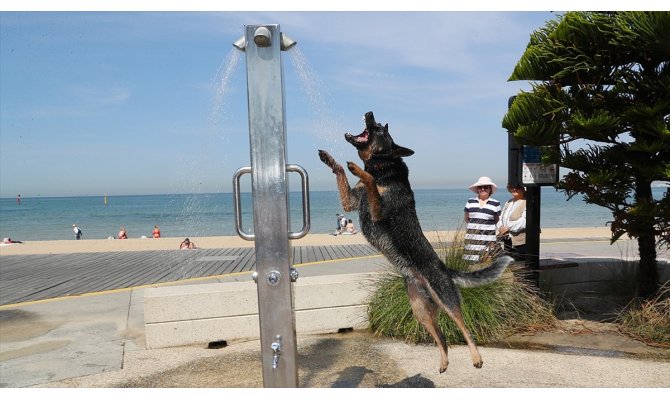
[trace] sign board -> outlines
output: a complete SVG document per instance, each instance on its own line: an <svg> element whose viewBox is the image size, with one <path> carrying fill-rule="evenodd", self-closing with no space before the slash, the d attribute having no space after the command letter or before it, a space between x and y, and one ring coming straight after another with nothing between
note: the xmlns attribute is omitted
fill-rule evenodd
<svg viewBox="0 0 670 400"><path fill-rule="evenodd" d="M528 146L523 145L522 148L522 163L521 168L522 178L521 176L522 185L527 186L531 186L554 185L558 179L558 165L554 164L544 164L542 161L542 147Z"/></svg>

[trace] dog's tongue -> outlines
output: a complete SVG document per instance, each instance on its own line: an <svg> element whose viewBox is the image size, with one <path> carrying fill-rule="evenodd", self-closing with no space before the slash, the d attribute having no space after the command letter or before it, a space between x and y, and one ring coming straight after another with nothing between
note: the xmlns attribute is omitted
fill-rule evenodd
<svg viewBox="0 0 670 400"><path fill-rule="evenodd" d="M368 131L366 130L359 135L355 137L355 140L358 142L367 142L368 140Z"/></svg>

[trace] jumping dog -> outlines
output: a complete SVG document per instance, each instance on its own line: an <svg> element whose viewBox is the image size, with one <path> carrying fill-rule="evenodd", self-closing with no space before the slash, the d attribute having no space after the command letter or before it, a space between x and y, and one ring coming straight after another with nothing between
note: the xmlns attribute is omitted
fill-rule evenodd
<svg viewBox="0 0 670 400"><path fill-rule="evenodd" d="M438 325L437 318L440 308L450 317L461 331L469 347L474 367L481 368L483 363L477 347L463 321L459 287L473 287L488 284L498 279L513 259L507 256L500 257L487 267L473 272L463 272L448 268L435 251L421 229L415 208L415 200L408 178L409 170L402 158L414 154L413 150L395 144L388 130L388 124L383 126L376 122L372 111L365 114L365 128L362 133L356 136L346 132L345 140L354 146L364 165L363 169L353 162L347 162L347 169L360 180L352 190L342 166L338 163L325 150L319 150L319 157L335 174L341 203L346 212L358 210L361 229L368 242L384 255L403 276L413 314L436 342L441 354L439 370L442 374L448 367L448 348L445 338Z"/></svg>

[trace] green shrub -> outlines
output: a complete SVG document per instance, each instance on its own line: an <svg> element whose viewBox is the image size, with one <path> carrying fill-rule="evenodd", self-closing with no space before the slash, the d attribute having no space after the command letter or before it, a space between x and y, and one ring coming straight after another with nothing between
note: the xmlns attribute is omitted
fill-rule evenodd
<svg viewBox="0 0 670 400"><path fill-rule="evenodd" d="M465 323L477 343L483 344L496 342L513 333L531 330L545 329L555 325L556 321L550 304L540 298L529 282L517 276L508 268L499 280L491 284L474 288L461 289L462 301L462 312ZM381 274L373 283L374 290L368 309L371 330L376 335L402 339L411 343L434 343L433 339L418 321L413 316L403 278L397 271L391 270ZM473 266L462 260L463 246L462 234L457 234L450 246L437 245L438 254L446 260L446 264L452 269L467 270ZM465 343L462 333L444 312L440 312L438 323L443 332L448 343Z"/></svg>

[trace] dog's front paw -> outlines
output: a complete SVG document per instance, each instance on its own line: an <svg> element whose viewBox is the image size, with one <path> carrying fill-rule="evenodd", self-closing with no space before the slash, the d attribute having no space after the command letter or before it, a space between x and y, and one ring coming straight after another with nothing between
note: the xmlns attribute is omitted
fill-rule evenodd
<svg viewBox="0 0 670 400"><path fill-rule="evenodd" d="M332 169L333 173L337 173L339 171L343 171L343 169L326 150L318 150L320 160L326 165Z"/></svg>
<svg viewBox="0 0 670 400"><path fill-rule="evenodd" d="M318 150L319 157L321 161L328 165L329 163L334 162L334 160L327 151L323 150Z"/></svg>
<svg viewBox="0 0 670 400"><path fill-rule="evenodd" d="M359 167L358 165L353 162L349 161L348 163L347 161L347 166L350 172L354 175L360 178L362 178L362 176L366 174L364 170Z"/></svg>

